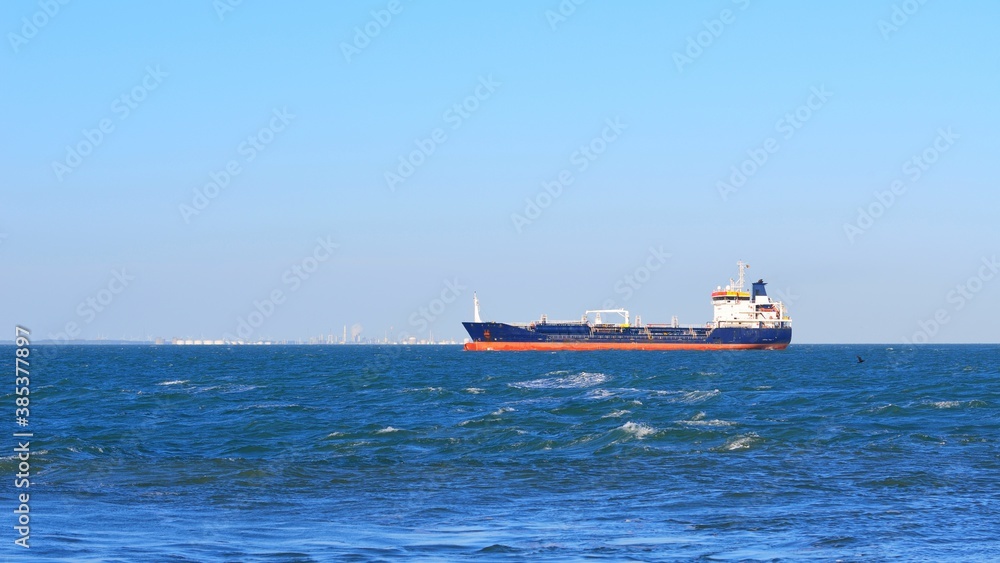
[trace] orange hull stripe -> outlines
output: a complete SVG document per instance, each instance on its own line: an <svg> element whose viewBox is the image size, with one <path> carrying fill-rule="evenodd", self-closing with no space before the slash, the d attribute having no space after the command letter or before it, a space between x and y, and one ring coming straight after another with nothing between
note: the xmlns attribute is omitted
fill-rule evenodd
<svg viewBox="0 0 1000 563"><path fill-rule="evenodd" d="M568 350L579 351L602 350L639 350L643 351L662 350L731 350L754 349L773 349L778 350L787 348L788 343L765 344L707 344L685 343L642 343L638 342L608 343L583 342L577 343L553 342L469 342L464 345L464 349L470 351L557 351Z"/></svg>

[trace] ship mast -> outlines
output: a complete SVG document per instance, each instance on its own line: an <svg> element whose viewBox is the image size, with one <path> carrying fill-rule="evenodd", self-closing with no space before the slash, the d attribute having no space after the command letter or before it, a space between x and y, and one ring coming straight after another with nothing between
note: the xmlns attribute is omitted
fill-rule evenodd
<svg viewBox="0 0 1000 563"><path fill-rule="evenodd" d="M745 264L741 261L738 261L737 266L738 264L739 271L738 280L735 281L730 277L731 286L734 291L742 291L743 289L745 278L744 273L746 269L749 269L749 264Z"/></svg>

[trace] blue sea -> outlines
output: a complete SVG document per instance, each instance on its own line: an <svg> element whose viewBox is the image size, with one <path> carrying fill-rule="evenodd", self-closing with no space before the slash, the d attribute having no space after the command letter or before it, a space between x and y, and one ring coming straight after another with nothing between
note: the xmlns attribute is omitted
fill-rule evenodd
<svg viewBox="0 0 1000 563"><path fill-rule="evenodd" d="M8 448L1 461L4 561L450 561L466 559L528 561L773 561L969 561L1000 560L1000 346L793 345L786 351L475 353L444 346L66 346L33 348L31 369L31 548L15 547L15 457L13 380L4 391ZM0 349L13 359L13 346Z"/></svg>

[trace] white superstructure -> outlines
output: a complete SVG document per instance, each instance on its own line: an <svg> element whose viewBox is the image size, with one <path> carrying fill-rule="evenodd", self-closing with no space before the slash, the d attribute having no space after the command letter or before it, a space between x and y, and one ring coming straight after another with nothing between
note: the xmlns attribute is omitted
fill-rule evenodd
<svg viewBox="0 0 1000 563"><path fill-rule="evenodd" d="M712 326L719 327L768 328L790 328L791 321L782 302L773 300L766 295L765 283L762 279L752 283L751 291L744 290L745 271L750 265L738 262L739 273L737 281L730 279L730 284L723 289L720 285L712 294L714 313Z"/></svg>

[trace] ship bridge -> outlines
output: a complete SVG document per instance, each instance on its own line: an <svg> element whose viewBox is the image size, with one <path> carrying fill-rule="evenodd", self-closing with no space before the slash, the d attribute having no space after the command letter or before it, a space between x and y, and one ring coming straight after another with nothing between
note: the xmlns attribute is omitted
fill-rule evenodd
<svg viewBox="0 0 1000 563"><path fill-rule="evenodd" d="M766 293L766 283L761 279L752 283L750 291L745 290L745 272L750 266L739 260L738 265L739 272L736 280L730 279L730 284L724 288L718 287L711 295L714 311L713 326L720 327L767 328L787 328L791 326L791 319L787 316L784 304L779 301L773 301Z"/></svg>

